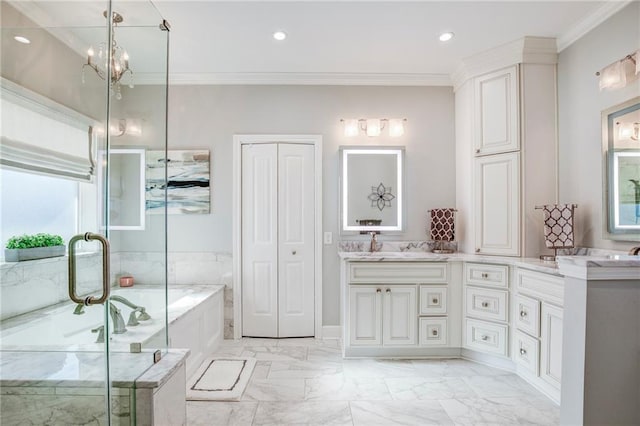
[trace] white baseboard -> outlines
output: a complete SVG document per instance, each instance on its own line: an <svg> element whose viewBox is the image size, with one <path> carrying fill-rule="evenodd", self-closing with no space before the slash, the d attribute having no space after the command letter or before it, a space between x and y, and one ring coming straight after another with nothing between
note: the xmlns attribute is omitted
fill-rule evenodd
<svg viewBox="0 0 640 426"><path fill-rule="evenodd" d="M342 326L323 326L322 329L322 338L325 339L341 339L342 337Z"/></svg>

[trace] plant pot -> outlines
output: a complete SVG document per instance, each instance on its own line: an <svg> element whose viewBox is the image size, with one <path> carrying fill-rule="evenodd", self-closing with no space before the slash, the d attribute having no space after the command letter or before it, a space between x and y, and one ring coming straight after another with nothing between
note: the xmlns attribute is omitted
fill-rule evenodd
<svg viewBox="0 0 640 426"><path fill-rule="evenodd" d="M65 255L65 245L58 245L60 246L41 247L22 249L5 249L5 262L16 262L21 261L63 256Z"/></svg>

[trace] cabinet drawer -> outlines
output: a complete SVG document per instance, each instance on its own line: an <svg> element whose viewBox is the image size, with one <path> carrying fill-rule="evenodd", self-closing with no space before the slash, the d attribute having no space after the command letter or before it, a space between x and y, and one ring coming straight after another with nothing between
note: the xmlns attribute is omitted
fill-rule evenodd
<svg viewBox="0 0 640 426"><path fill-rule="evenodd" d="M540 344L538 340L524 333L517 331L515 334L515 355L514 353L515 362L537 376L539 373L539 364Z"/></svg>
<svg viewBox="0 0 640 426"><path fill-rule="evenodd" d="M419 315L441 315L447 313L447 287L443 286L420 285Z"/></svg>
<svg viewBox="0 0 640 426"><path fill-rule="evenodd" d="M499 290L495 290L471 287L466 287L465 291L466 295L465 311L467 316L496 321L508 322L508 317L507 300L508 292Z"/></svg>
<svg viewBox="0 0 640 426"><path fill-rule="evenodd" d="M440 346L447 345L447 318L420 318L419 327L419 346Z"/></svg>
<svg viewBox="0 0 640 426"><path fill-rule="evenodd" d="M506 356L508 354L507 349L507 341L508 329L506 325L501 325L470 319L466 319L465 336L465 346L471 349L489 353L497 354Z"/></svg>
<svg viewBox="0 0 640 426"><path fill-rule="evenodd" d="M446 283L448 279L448 265L444 263L395 262L378 262L374 263L360 262L350 263L349 270L349 279L350 283Z"/></svg>
<svg viewBox="0 0 640 426"><path fill-rule="evenodd" d="M564 281L563 277L522 269L517 269L516 274L516 287L519 293L523 293L562 306L564 297Z"/></svg>
<svg viewBox="0 0 640 426"><path fill-rule="evenodd" d="M504 265L476 264L477 263L464 263L465 282L467 284L498 287L507 288L508 286L508 266Z"/></svg>
<svg viewBox="0 0 640 426"><path fill-rule="evenodd" d="M515 321L517 328L535 337L540 337L540 302L538 301L522 295L518 295L516 301Z"/></svg>

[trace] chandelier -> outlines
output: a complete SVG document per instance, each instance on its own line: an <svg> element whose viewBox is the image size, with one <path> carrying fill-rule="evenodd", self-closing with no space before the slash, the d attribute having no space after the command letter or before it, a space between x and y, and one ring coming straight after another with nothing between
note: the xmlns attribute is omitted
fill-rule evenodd
<svg viewBox="0 0 640 426"><path fill-rule="evenodd" d="M99 43L97 53L91 45L87 52L87 61L82 68L82 82L85 83L85 68L90 66L101 79L106 80L109 74L110 86L110 90L118 100L122 99L121 86L121 80L128 72L128 86L133 89L133 72L129 67L129 56L125 49L118 45L115 36L115 27L124 21L123 16L113 11L111 22L112 41L110 53L107 49L108 43ZM103 15L107 18L107 11L103 11Z"/></svg>

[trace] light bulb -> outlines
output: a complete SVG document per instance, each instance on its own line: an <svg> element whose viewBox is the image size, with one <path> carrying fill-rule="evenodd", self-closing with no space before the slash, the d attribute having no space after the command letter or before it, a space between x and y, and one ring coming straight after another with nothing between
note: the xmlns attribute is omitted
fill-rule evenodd
<svg viewBox="0 0 640 426"><path fill-rule="evenodd" d="M359 131L358 120L356 119L345 119L344 122L344 136L347 137L352 137L357 136Z"/></svg>
<svg viewBox="0 0 640 426"><path fill-rule="evenodd" d="M29 39L23 36L16 35L18 36L14 36L14 40L23 44L30 44L31 42Z"/></svg>
<svg viewBox="0 0 640 426"><path fill-rule="evenodd" d="M399 137L403 135L404 133L404 120L402 119L389 119L389 136L392 137Z"/></svg>
<svg viewBox="0 0 640 426"><path fill-rule="evenodd" d="M372 137L376 137L380 135L381 133L382 127L381 120L379 119L367 119L366 122L366 130L367 136Z"/></svg>
<svg viewBox="0 0 640 426"><path fill-rule="evenodd" d="M440 41L445 42L450 40L454 37L454 33L452 32L445 32L441 34L440 33L439 39Z"/></svg>
<svg viewBox="0 0 640 426"><path fill-rule="evenodd" d="M281 31L277 31L273 33L273 38L278 41L282 41L286 39L287 38L287 34L285 32Z"/></svg>
<svg viewBox="0 0 640 426"><path fill-rule="evenodd" d="M90 47L87 52L87 53L89 57L93 57L95 53L93 48L91 47Z"/></svg>

